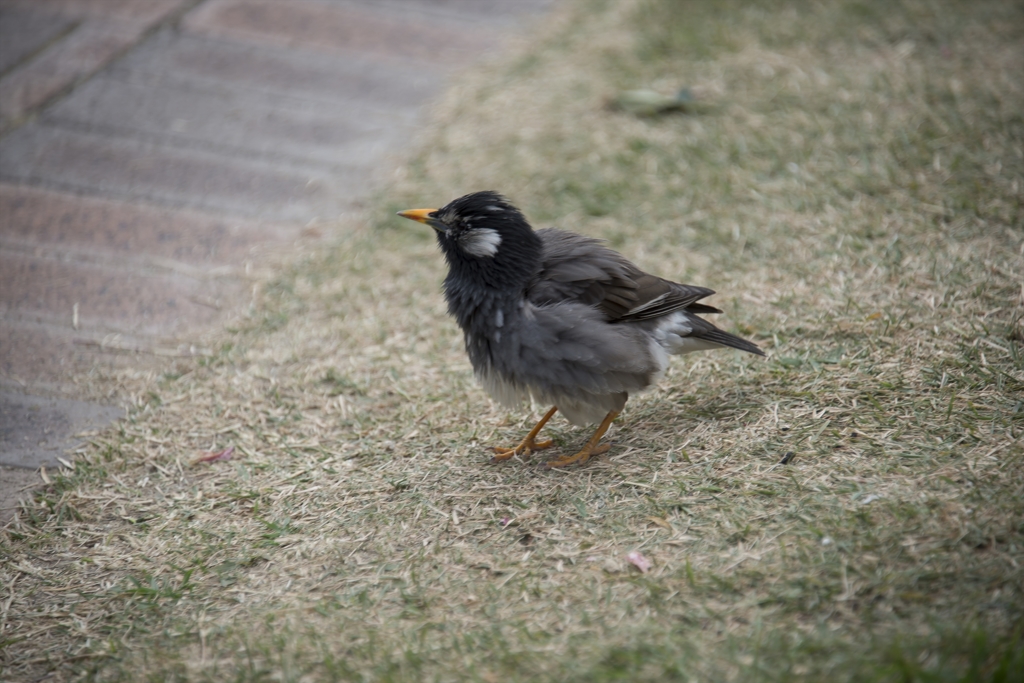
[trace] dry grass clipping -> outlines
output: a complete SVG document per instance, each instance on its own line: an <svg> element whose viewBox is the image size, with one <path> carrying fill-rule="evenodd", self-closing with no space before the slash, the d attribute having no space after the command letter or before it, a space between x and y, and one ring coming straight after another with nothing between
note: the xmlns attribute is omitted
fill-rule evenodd
<svg viewBox="0 0 1024 683"><path fill-rule="evenodd" d="M1021 680L1024 540L1024 234L1020 200L1024 197L1024 15L1014 3L702 3L651 2L569 3L514 56L465 76L443 97L421 147L364 221L342 226L349 236L264 284L259 305L209 343L212 359L179 362L160 376L120 373L105 385L131 401L131 419L99 437L2 534L0 616L4 680L450 680L919 680L930 673L948 680ZM478 389L438 290L444 267L427 231L389 215L395 209L438 204L476 189L499 189L535 220L603 237L651 272L717 289L722 324L764 344L769 361L723 352L676 360L659 389L633 399L611 433L613 450L583 468L546 472L519 461L488 467L486 446L515 441L537 415L501 412ZM648 86L671 92L686 84L700 96L698 113L641 120L602 106L619 89ZM555 420L550 431L562 449L576 448L586 435ZM197 455L234 446L232 461L192 465ZM642 574L625 557L634 550L654 563Z"/></svg>

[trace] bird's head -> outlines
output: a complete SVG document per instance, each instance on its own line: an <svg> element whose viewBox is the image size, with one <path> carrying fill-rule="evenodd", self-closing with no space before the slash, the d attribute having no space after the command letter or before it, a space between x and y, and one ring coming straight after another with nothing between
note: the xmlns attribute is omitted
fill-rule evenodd
<svg viewBox="0 0 1024 683"><path fill-rule="evenodd" d="M520 211L501 195L492 191L482 191L463 196L438 209L415 209L399 212L400 216L429 225L436 231L438 242L453 273L473 278L484 284L499 287L506 287L529 278L538 266L541 248L540 240Z"/></svg>

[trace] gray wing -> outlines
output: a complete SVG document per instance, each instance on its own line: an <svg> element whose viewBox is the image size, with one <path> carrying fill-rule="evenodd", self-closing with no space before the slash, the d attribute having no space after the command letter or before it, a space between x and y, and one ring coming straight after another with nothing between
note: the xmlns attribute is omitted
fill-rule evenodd
<svg viewBox="0 0 1024 683"><path fill-rule="evenodd" d="M605 246L600 240L552 228L536 231L543 244L541 268L528 287L526 296L531 303L541 306L572 302L598 309L609 323L638 323L663 320L677 312L685 314L686 324L673 327L675 333L703 340L715 345L732 347L758 355L765 355L755 344L719 329L696 315L721 313L720 309L697 302L715 293L709 288L676 283L644 272L621 255Z"/></svg>
<svg viewBox="0 0 1024 683"><path fill-rule="evenodd" d="M686 310L691 313L721 313L719 309L696 302L714 293L712 289L676 283L645 273L621 255L603 245L600 240L552 228L536 231L543 244L541 268L527 290L527 299L538 305L572 301L597 308L604 313L608 322L638 321L659 318L679 310Z"/></svg>

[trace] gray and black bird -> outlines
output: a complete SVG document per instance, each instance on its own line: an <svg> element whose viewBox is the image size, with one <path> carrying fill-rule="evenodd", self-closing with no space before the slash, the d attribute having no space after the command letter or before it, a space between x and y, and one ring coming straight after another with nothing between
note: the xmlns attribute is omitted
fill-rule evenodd
<svg viewBox="0 0 1024 683"><path fill-rule="evenodd" d="M729 347L764 356L754 343L723 331L699 316L722 312L699 301L715 293L711 289L676 283L647 273L596 239L553 228L534 230L517 208L496 191L482 191L463 196L438 209L412 209L397 214L432 226L449 268L443 287L450 315L455 318L464 334L466 349L478 379L493 399L510 408L528 399L552 407L515 448L496 448L495 462L549 447L553 442L537 440L541 429L559 409L573 425L600 424L580 452L548 462L550 468L584 463L592 456L609 450L599 442L632 393L651 387L666 370L669 355Z"/></svg>

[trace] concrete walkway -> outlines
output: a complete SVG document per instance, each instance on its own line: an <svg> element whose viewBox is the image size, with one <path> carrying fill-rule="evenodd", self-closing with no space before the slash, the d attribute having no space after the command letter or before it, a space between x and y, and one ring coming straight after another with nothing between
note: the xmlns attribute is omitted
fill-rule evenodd
<svg viewBox="0 0 1024 683"><path fill-rule="evenodd" d="M135 365L159 355L190 355L199 331L220 323L247 300L250 287L243 274L263 250L287 248L317 221L332 221L353 210L386 168L388 156L410 138L422 108L455 70L493 50L550 6L549 0L0 0L0 515L37 474L20 474L11 467L59 466L58 454L74 442L73 434L109 421L118 411L82 401L81 381L95 365Z"/></svg>

